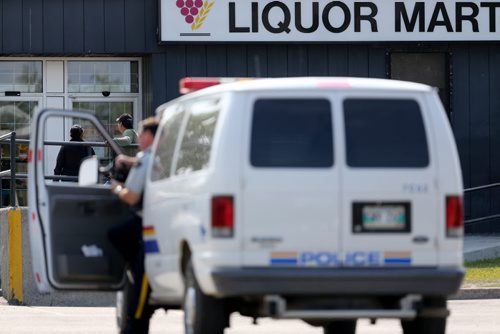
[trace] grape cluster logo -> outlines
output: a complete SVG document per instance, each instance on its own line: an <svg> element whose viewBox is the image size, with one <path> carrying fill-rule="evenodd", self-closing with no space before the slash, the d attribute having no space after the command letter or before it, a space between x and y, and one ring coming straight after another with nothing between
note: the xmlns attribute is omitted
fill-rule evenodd
<svg viewBox="0 0 500 334"><path fill-rule="evenodd" d="M194 31L198 30L203 24L213 6L216 1L209 2L209 0L176 0L176 5L180 10L181 15L183 15L186 23L191 25L191 30Z"/></svg>

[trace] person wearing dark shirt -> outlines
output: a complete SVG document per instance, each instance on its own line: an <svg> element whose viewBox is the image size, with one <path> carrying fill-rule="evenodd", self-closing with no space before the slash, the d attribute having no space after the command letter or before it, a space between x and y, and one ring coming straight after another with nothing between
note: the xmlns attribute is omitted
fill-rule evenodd
<svg viewBox="0 0 500 334"><path fill-rule="evenodd" d="M58 154L57 159L56 166L54 170L54 175L78 176L79 170L80 165L83 159L88 156L95 155L95 153L92 147L88 146L80 145L82 146L62 146ZM70 135L71 139L70 142L83 142L83 129L78 125L73 125L70 130Z"/></svg>

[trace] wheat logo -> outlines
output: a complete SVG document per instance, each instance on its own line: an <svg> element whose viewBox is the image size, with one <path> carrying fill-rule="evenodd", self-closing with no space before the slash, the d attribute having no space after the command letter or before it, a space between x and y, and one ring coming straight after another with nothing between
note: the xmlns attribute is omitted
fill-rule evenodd
<svg viewBox="0 0 500 334"><path fill-rule="evenodd" d="M209 0L177 0L176 5L180 10L181 15L183 15L186 23L191 25L191 30L196 31L201 28L209 13L214 5L215 1L209 2Z"/></svg>

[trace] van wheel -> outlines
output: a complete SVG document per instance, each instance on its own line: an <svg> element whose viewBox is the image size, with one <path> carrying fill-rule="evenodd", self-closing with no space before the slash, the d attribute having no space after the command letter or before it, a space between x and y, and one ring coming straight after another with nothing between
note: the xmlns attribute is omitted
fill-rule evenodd
<svg viewBox="0 0 500 334"><path fill-rule="evenodd" d="M404 334L445 334L446 324L446 318L426 318L420 317L410 321L401 321L402 328Z"/></svg>
<svg viewBox="0 0 500 334"><path fill-rule="evenodd" d="M211 297L204 294L201 290L196 280L191 261L189 261L186 269L184 301L183 302L185 334L223 334L224 330L229 324L229 315L224 300Z"/></svg>
<svg viewBox="0 0 500 334"><path fill-rule="evenodd" d="M324 334L354 334L356 330L357 320L343 320L341 321L332 321L328 323L328 324L324 326Z"/></svg>
<svg viewBox="0 0 500 334"><path fill-rule="evenodd" d="M434 314L434 317L428 316L418 316L413 320L408 321L402 320L401 323L404 334L445 334L446 326L446 315ZM447 303L446 298L438 297L430 298L428 297L423 299L422 304L423 308L431 311L432 312L443 313L443 312L447 314Z"/></svg>

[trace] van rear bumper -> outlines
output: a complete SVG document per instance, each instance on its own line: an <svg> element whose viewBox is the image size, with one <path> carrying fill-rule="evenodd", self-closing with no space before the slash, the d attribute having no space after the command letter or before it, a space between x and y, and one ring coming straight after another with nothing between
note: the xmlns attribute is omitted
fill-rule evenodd
<svg viewBox="0 0 500 334"><path fill-rule="evenodd" d="M428 296L448 296L457 292L464 276L464 270L460 268L425 268L418 268L217 268L212 270L211 275L216 289L216 295L222 297L253 295L267 295L271 294L286 295L390 295L415 294L420 294Z"/></svg>

